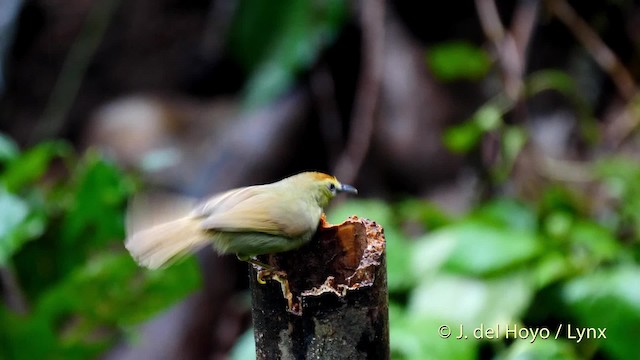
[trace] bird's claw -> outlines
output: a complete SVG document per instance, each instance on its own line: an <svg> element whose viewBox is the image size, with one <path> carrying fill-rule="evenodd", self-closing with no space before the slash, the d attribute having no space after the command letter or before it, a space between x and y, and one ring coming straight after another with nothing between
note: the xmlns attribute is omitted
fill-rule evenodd
<svg viewBox="0 0 640 360"><path fill-rule="evenodd" d="M261 268L265 270L274 270L276 269L272 266L261 261L254 257L244 257L238 256L238 259L242 260L247 262L255 267Z"/></svg>
<svg viewBox="0 0 640 360"><path fill-rule="evenodd" d="M263 270L261 271L257 271L257 276L256 276L258 284L264 285L266 284L266 280L264 278L265 275L269 275L272 273L268 270ZM265 274L266 273L268 274Z"/></svg>

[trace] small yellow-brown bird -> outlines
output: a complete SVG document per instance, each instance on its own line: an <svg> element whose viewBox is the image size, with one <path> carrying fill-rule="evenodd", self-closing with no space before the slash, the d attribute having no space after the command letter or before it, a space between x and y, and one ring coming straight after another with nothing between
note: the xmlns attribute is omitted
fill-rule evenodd
<svg viewBox="0 0 640 360"><path fill-rule="evenodd" d="M237 254L239 258L252 262L250 258L258 255L292 250L309 241L315 233L324 209L338 192L358 193L354 187L339 182L335 177L320 172L304 172L270 184L250 186L234 189L214 196L181 214L173 214L173 219L154 225L142 224L141 217L146 210L133 210L133 216L128 216L126 248L140 265L153 269L159 268L180 257L196 250L210 242L219 253L230 253ZM174 202L175 208L183 207ZM173 208L172 213L179 211Z"/></svg>

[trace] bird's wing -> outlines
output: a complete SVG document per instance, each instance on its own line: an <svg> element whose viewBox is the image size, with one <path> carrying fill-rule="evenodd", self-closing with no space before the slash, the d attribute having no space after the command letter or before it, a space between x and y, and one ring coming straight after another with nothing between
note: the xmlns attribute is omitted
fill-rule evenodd
<svg viewBox="0 0 640 360"><path fill-rule="evenodd" d="M228 191L209 200L200 207L199 214L203 219L201 225L203 229L233 232L260 232L279 236L294 237L301 235L310 229L306 221L301 221L304 215L300 205L294 201L283 201L282 194L275 189L264 188L271 185L258 185Z"/></svg>

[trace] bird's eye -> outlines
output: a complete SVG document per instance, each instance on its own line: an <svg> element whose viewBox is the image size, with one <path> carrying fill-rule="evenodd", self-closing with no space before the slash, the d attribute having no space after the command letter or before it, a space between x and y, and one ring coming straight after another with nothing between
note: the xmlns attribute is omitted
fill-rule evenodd
<svg viewBox="0 0 640 360"><path fill-rule="evenodd" d="M336 188L335 184L331 183L328 185L328 189L333 193L337 192L336 191Z"/></svg>

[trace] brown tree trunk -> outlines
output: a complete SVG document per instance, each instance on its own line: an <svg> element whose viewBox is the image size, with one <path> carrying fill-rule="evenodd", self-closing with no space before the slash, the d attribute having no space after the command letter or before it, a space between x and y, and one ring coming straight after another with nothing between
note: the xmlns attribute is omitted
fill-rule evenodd
<svg viewBox="0 0 640 360"><path fill-rule="evenodd" d="M389 359L388 314L388 299L386 277L385 242L382 228L374 222L353 216L340 225L330 226L323 221L314 238L309 244L295 251L267 256L267 261L276 271L251 268L252 311L256 344L257 359Z"/></svg>

